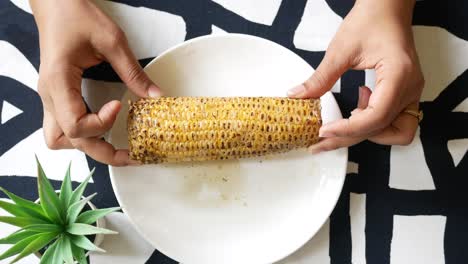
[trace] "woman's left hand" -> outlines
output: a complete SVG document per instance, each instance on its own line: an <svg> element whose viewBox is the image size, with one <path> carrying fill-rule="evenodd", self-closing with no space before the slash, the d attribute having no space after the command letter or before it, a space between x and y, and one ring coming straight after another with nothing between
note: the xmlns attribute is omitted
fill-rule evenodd
<svg viewBox="0 0 468 264"><path fill-rule="evenodd" d="M288 96L295 98L318 98L328 91L344 72L350 68L359 70L370 69L376 69L376 84L373 92L367 87L359 87L359 101L356 109L351 113L351 117L324 124L320 130L320 136L324 139L309 148L315 153L353 145L367 139L380 144L393 145L406 145L411 143L417 130L419 118L413 113L418 113L420 98L424 84L424 80L415 48L411 24L414 0L383 0L379 1L367 0L357 0L355 5L346 17L328 48L323 60L311 77L302 84L290 90Z"/></svg>

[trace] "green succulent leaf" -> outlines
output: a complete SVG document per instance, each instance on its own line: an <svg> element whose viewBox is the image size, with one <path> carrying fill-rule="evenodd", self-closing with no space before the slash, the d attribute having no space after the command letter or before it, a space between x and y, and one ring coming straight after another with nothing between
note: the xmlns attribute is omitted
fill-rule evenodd
<svg viewBox="0 0 468 264"><path fill-rule="evenodd" d="M87 211L82 213L77 217L76 222L81 223L88 224L92 224L96 222L99 219L107 215L112 212L114 212L120 210L120 207L115 207L111 208L99 209Z"/></svg>
<svg viewBox="0 0 468 264"><path fill-rule="evenodd" d="M67 226L67 232L74 235L83 235L104 234L119 234L116 232L108 229L96 227L91 225L79 223L74 223Z"/></svg>
<svg viewBox="0 0 468 264"><path fill-rule="evenodd" d="M0 239L0 244L14 244L24 239L33 235L38 234L38 232L27 230L26 230L21 229L17 231L4 238Z"/></svg>
<svg viewBox="0 0 468 264"><path fill-rule="evenodd" d="M65 214L61 203L50 182L47 178L39 161L36 156L38 172L38 191L41 205L44 211L50 219L57 223L64 223L63 219Z"/></svg>
<svg viewBox="0 0 468 264"><path fill-rule="evenodd" d="M74 259L80 264L88 264L87 259L85 252L85 251L83 248L79 247L72 242L71 247L72 245L72 251Z"/></svg>
<svg viewBox="0 0 468 264"><path fill-rule="evenodd" d="M63 237L61 236L57 241L56 249L53 256L51 264L63 264L63 251L61 250L62 248L63 241Z"/></svg>
<svg viewBox="0 0 468 264"><path fill-rule="evenodd" d="M60 195L59 193L59 198L62 204L63 208L68 208L72 192L72 185L70 172L71 166L71 162L70 162L65 176L61 186Z"/></svg>
<svg viewBox="0 0 468 264"><path fill-rule="evenodd" d="M11 247L6 251L2 254L0 256L0 260L13 256L22 252L25 248L27 246L33 241L39 237L43 236L41 235L43 234L36 234L25 238L21 240Z"/></svg>
<svg viewBox="0 0 468 264"><path fill-rule="evenodd" d="M8 191L1 187L0 186L0 190L6 194L15 204L29 210L26 210L30 216L35 217L39 215L43 217L43 218L47 218L47 216L40 205L28 200L22 198Z"/></svg>
<svg viewBox="0 0 468 264"><path fill-rule="evenodd" d="M98 193L95 193L73 204L71 204L67 211L67 220L68 224L71 224L75 222L79 214L87 203Z"/></svg>
<svg viewBox="0 0 468 264"><path fill-rule="evenodd" d="M72 264L74 263L73 259L72 246L71 242L68 236L64 235L62 238L63 240L61 246L61 252L62 250L64 260L66 264Z"/></svg>
<svg viewBox="0 0 468 264"><path fill-rule="evenodd" d="M35 219L44 220L42 221L50 223L51 221L48 217L44 215L45 213L44 214L40 214L35 211L28 209L30 208L25 208L23 207L24 212L28 213L26 217L37 218Z"/></svg>
<svg viewBox="0 0 468 264"><path fill-rule="evenodd" d="M86 237L83 235L71 235L70 238L72 243L78 247L85 250L92 251L104 252L106 251L98 247Z"/></svg>
<svg viewBox="0 0 468 264"><path fill-rule="evenodd" d="M54 232L52 233L44 233L36 235L37 237L27 245L11 263L14 263L27 256L39 250L44 247L48 244L55 238L57 237L58 233Z"/></svg>
<svg viewBox="0 0 468 264"><path fill-rule="evenodd" d="M55 251L57 251L57 246L60 240L56 240L53 244L50 245L42 256L40 260L40 264L54 264L58 262L53 262L54 255L59 254ZM61 262L60 264L62 264Z"/></svg>
<svg viewBox="0 0 468 264"><path fill-rule="evenodd" d="M1 208L6 211L12 215L17 216L28 216L21 207L15 204L0 200L0 208Z"/></svg>
<svg viewBox="0 0 468 264"><path fill-rule="evenodd" d="M19 205L0 200L0 208L4 209L6 211L15 216L24 217L31 217L40 219L45 221L49 221L49 219L42 214L28 208L20 206Z"/></svg>
<svg viewBox="0 0 468 264"><path fill-rule="evenodd" d="M69 205L73 204L79 201L80 200L89 181L93 174L94 174L95 168L93 168L90 173L83 182L81 182L79 186L73 191L71 196L70 198Z"/></svg>
<svg viewBox="0 0 468 264"><path fill-rule="evenodd" d="M44 220L34 218L26 217L22 217L4 216L0 216L0 222L1 222L19 227L23 228L24 227L29 225L40 224L47 224L47 222L43 221Z"/></svg>
<svg viewBox="0 0 468 264"><path fill-rule="evenodd" d="M32 224L34 225L29 225L24 227L23 229L32 231L37 232L45 233L46 232L61 232L63 231L63 227L58 225L52 224Z"/></svg>

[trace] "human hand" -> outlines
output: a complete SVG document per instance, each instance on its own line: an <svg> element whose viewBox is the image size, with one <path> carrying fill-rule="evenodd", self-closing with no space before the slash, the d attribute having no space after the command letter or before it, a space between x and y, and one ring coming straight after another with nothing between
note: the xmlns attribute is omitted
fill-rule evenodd
<svg viewBox="0 0 468 264"><path fill-rule="evenodd" d="M419 101L424 85L424 80L415 48L411 25L414 0L384 0L380 1L366 0L358 0L353 8L346 17L328 48L323 60L311 77L302 84L290 90L287 95L296 98L318 98L328 91L346 70L351 68L357 70L376 69L376 84L373 93L366 87L360 87L359 92L359 100L357 108L352 112L350 118L336 121L323 125L320 131L320 136L324 139L309 148L312 153L331 150L356 144L366 139L370 140L379 144L394 145L406 145L411 143L413 139L418 126L418 118L404 111L408 110L417 111L419 106Z"/></svg>
<svg viewBox="0 0 468 264"><path fill-rule="evenodd" d="M40 34L40 43L41 61L39 75L38 91L44 105L44 116L43 125L45 140L49 148L54 149L76 148L81 150L98 161L116 166L123 166L134 163L128 159L128 150L117 150L110 144L101 139L102 135L111 128L121 107L119 100L106 103L97 113L88 114L81 93L81 85L83 70L105 61L109 62L125 84L137 95L141 97L154 97L159 96L160 92L157 86L147 77L129 47L124 32L103 12L92 1L84 0L67 1L55 0L30 0L31 5Z"/></svg>

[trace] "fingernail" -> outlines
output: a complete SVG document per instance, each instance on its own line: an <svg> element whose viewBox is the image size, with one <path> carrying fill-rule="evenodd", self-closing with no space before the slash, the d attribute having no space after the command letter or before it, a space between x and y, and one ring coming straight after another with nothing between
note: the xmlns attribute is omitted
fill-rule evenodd
<svg viewBox="0 0 468 264"><path fill-rule="evenodd" d="M148 95L153 98L159 97L161 96L161 92L159 88L157 86L153 85L151 85L148 90Z"/></svg>
<svg viewBox="0 0 468 264"><path fill-rule="evenodd" d="M305 89L304 85L300 84L302 85L299 85L295 87L294 87L287 92L287 95L291 97L297 97L304 93Z"/></svg>

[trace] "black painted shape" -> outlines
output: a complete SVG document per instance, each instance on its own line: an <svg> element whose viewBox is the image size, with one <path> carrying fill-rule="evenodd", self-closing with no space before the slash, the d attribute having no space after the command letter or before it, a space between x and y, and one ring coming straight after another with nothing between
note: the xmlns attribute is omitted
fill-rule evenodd
<svg viewBox="0 0 468 264"><path fill-rule="evenodd" d="M111 82L122 82L120 78L109 63L105 62L102 62L102 63L87 69L83 72L83 78L91 79L95 80ZM155 58L144 58L146 59L141 59L139 60L139 64L143 67L145 67L150 61L154 59Z"/></svg>
<svg viewBox="0 0 468 264"><path fill-rule="evenodd" d="M226 9L219 4L211 1L179 1L169 4L165 1L137 1L124 0L119 2L138 7L142 6L167 12L172 14L181 16L187 24L187 35L186 39L211 33L211 25L215 25L230 33L241 33L259 36L276 42L298 53L298 51L293 47L292 40L295 31L302 18L306 1L302 0L284 0L282 3L272 26L264 25L250 21L239 15L231 11ZM313 58L323 57L323 52L316 52L302 51L304 57L304 53L317 54L316 56L312 55L306 57ZM198 26L200 29L191 33L190 28L197 28L191 23L202 23L203 25ZM311 65L315 66L319 63L315 61L308 61ZM205 30L206 26L210 26L210 30ZM199 13L201 17L194 15ZM192 18L193 15L198 18Z"/></svg>
<svg viewBox="0 0 468 264"><path fill-rule="evenodd" d="M438 26L446 29L455 35L468 41L468 27L466 26L468 23L468 17L466 13L468 9L468 1L462 0L453 0L449 1L435 0L425 0L421 1L417 1L415 7L413 18L413 24L417 25Z"/></svg>
<svg viewBox="0 0 468 264"><path fill-rule="evenodd" d="M429 103L430 107L438 111L446 112L450 112L456 107L464 100L468 97L468 88L467 90L468 82L468 70L466 70L451 83L450 82L449 86L442 91L433 102Z"/></svg>
<svg viewBox="0 0 468 264"><path fill-rule="evenodd" d="M362 175L354 173L348 173L346 177L349 182L349 184L350 192L358 194L364 194L367 192L366 179Z"/></svg>
<svg viewBox="0 0 468 264"><path fill-rule="evenodd" d="M212 31L212 24L210 20L205 17L210 15L210 10L208 10L208 7L211 3L207 0L194 0L190 2L190 8L184 9L182 16L186 24L186 40L205 35L209 35ZM187 5L187 3L184 4Z"/></svg>
<svg viewBox="0 0 468 264"><path fill-rule="evenodd" d="M392 203L394 208L393 213L396 215L415 216L416 215L446 215L448 210L447 203L445 195L441 192L437 190L432 190L414 191L394 189L390 188L388 194L388 198Z"/></svg>
<svg viewBox="0 0 468 264"><path fill-rule="evenodd" d="M356 0L326 0L327 3L334 12L343 18L347 15L354 5L355 1Z"/></svg>
<svg viewBox="0 0 468 264"><path fill-rule="evenodd" d="M449 1L435 0L424 0L420 1L417 1L413 13L413 25L419 25L436 26L444 28L451 32L455 35L468 41L468 29L466 26L468 22L468 16L466 16L466 10L468 10L468 2L464 0L453 0ZM326 1L333 11L343 18L347 15L352 8L355 2L354 0L326 0Z"/></svg>
<svg viewBox="0 0 468 264"><path fill-rule="evenodd" d="M271 27L274 29L275 36L274 41L282 45L291 49L294 37L295 31L299 25L301 21L302 17L304 13L304 9L307 2L306 0L283 0Z"/></svg>
<svg viewBox="0 0 468 264"><path fill-rule="evenodd" d="M174 260L166 256L157 250L155 250L148 260L144 263L147 264L172 264L179 263Z"/></svg>
<svg viewBox="0 0 468 264"><path fill-rule="evenodd" d="M341 93L334 95L340 107L342 114L346 118L350 116L350 112L356 108L357 106L359 90L358 91L358 87L365 84L365 71L348 70L341 78Z"/></svg>
<svg viewBox="0 0 468 264"><path fill-rule="evenodd" d="M0 40L5 40L17 48L31 63L38 71L39 65L39 40L37 28L33 16L14 5L11 1L5 0L0 1Z"/></svg>
<svg viewBox="0 0 468 264"><path fill-rule="evenodd" d="M390 264L390 250L393 227L393 204L388 194L389 175L390 147L377 145L370 142L365 142L361 144L361 150L364 155L360 157L359 164L359 175L367 179L366 206L366 225L365 229L366 239L366 257L367 263Z"/></svg>
<svg viewBox="0 0 468 264"><path fill-rule="evenodd" d="M219 4L212 2L209 8L209 15L208 19L210 20L212 24L217 26L230 33L238 33L254 35L265 38L270 39L271 33L271 27L269 26L253 22L250 21L232 11L226 9Z"/></svg>
<svg viewBox="0 0 468 264"><path fill-rule="evenodd" d="M346 178L343 188L338 201L329 219L330 223L330 233L329 252L331 264L342 264L347 263L351 264L351 248L352 250L351 234L350 211L349 212L350 204L350 187L349 178Z"/></svg>
<svg viewBox="0 0 468 264"><path fill-rule="evenodd" d="M4 124L0 125L0 151L0 155L2 155L21 141L42 127L42 121L43 113L41 100L36 92L30 88L15 80L8 77L0 76L0 101L7 101L24 112L9 120Z"/></svg>
<svg viewBox="0 0 468 264"><path fill-rule="evenodd" d="M423 202L426 202L431 214L447 215L444 243L444 250L446 263L458 263L462 260L468 259L468 252L461 241L465 240L468 235L468 227L464 224L468 219L468 206L466 202L466 188L468 181L466 174L468 167L468 158L466 154L456 167L447 146L447 142L452 139L468 138L468 113L452 112L454 108L468 96L466 88L468 84L468 70L454 81L432 102L425 102L420 105L426 115L420 125L420 136L424 151L425 159L432 176L436 189L433 197L420 198L420 205L414 207L411 212L424 208ZM438 207L441 212L436 212Z"/></svg>
<svg viewBox="0 0 468 264"><path fill-rule="evenodd" d="M102 81L113 82L122 82L120 78L109 63L105 62L104 62L89 68L84 71L82 77L84 78Z"/></svg>

